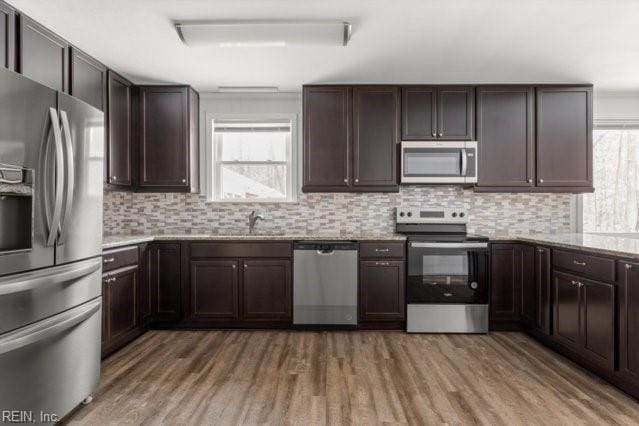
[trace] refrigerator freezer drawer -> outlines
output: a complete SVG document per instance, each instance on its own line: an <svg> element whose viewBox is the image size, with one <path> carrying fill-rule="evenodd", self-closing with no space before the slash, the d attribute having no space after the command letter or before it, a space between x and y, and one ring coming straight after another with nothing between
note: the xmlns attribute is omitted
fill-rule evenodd
<svg viewBox="0 0 639 426"><path fill-rule="evenodd" d="M34 324L0 336L0 410L16 410L30 412L39 423L41 413L58 416L58 420L67 414L93 392L99 380L100 364L101 296L89 302Z"/></svg>
<svg viewBox="0 0 639 426"><path fill-rule="evenodd" d="M0 278L0 334L22 327L84 303L101 295L101 258L95 258L86 261L19 274Z"/></svg>

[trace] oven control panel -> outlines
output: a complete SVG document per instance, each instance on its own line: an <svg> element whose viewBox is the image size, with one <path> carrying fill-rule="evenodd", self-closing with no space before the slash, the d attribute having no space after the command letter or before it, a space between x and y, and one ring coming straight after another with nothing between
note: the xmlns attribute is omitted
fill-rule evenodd
<svg viewBox="0 0 639 426"><path fill-rule="evenodd" d="M408 208L398 207L396 211L396 223L401 224L467 224L467 213L464 209L460 208L432 209Z"/></svg>

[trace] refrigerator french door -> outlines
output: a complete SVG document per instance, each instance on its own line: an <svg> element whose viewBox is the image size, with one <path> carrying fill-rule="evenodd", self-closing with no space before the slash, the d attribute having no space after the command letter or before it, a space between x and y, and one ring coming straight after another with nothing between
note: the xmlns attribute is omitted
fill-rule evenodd
<svg viewBox="0 0 639 426"><path fill-rule="evenodd" d="M64 416L90 394L97 384L100 373L102 200L102 173L104 138L104 120L102 112L74 98L41 85L11 71L0 69L0 378L0 410L22 410L36 414L48 413L45 423Z"/></svg>

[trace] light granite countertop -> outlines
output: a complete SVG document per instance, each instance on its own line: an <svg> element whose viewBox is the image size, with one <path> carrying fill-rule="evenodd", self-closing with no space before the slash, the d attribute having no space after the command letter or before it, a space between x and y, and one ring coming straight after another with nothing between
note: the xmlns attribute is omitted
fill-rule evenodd
<svg viewBox="0 0 639 426"><path fill-rule="evenodd" d="M343 234L323 235L319 234L299 235L290 234L274 235L257 234L253 235L241 234L232 235L222 234L160 234L156 235L127 235L105 236L103 240L103 249L107 249L153 241L177 241L181 240L200 241L227 241L231 240L260 241L297 241L330 240L344 241L348 240L363 241L393 241L391 240L402 241L406 239L405 235L393 234ZM639 238L593 234L566 233L550 234L537 234L481 233L492 241L518 241L586 251L590 252L636 259L639 259Z"/></svg>
<svg viewBox="0 0 639 426"><path fill-rule="evenodd" d="M244 234L229 235L223 234L160 234L156 235L125 235L105 236L103 239L103 249L109 249L129 245L133 245L153 241L177 241L181 240L198 241L279 241L346 241L350 240L359 241L403 241L407 237L397 234L331 234L327 235L317 234L300 235L290 234L274 235L256 234L252 235Z"/></svg>
<svg viewBox="0 0 639 426"><path fill-rule="evenodd" d="M487 237L492 241L518 241L564 248L580 250L596 253L630 258L639 258L639 238L635 238L624 236L617 236L582 233L535 234L513 234L503 233L485 234L481 234Z"/></svg>

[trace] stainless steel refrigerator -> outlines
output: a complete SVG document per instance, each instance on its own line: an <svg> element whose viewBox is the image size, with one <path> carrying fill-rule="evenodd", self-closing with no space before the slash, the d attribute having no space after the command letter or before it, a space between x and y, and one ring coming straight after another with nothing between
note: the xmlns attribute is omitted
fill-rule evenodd
<svg viewBox="0 0 639 426"><path fill-rule="evenodd" d="M38 422L50 422L65 415L92 393L98 382L100 373L101 302L102 184L104 148L104 116L102 112L68 95L48 88L10 71L0 69L0 411L20 412Z"/></svg>

